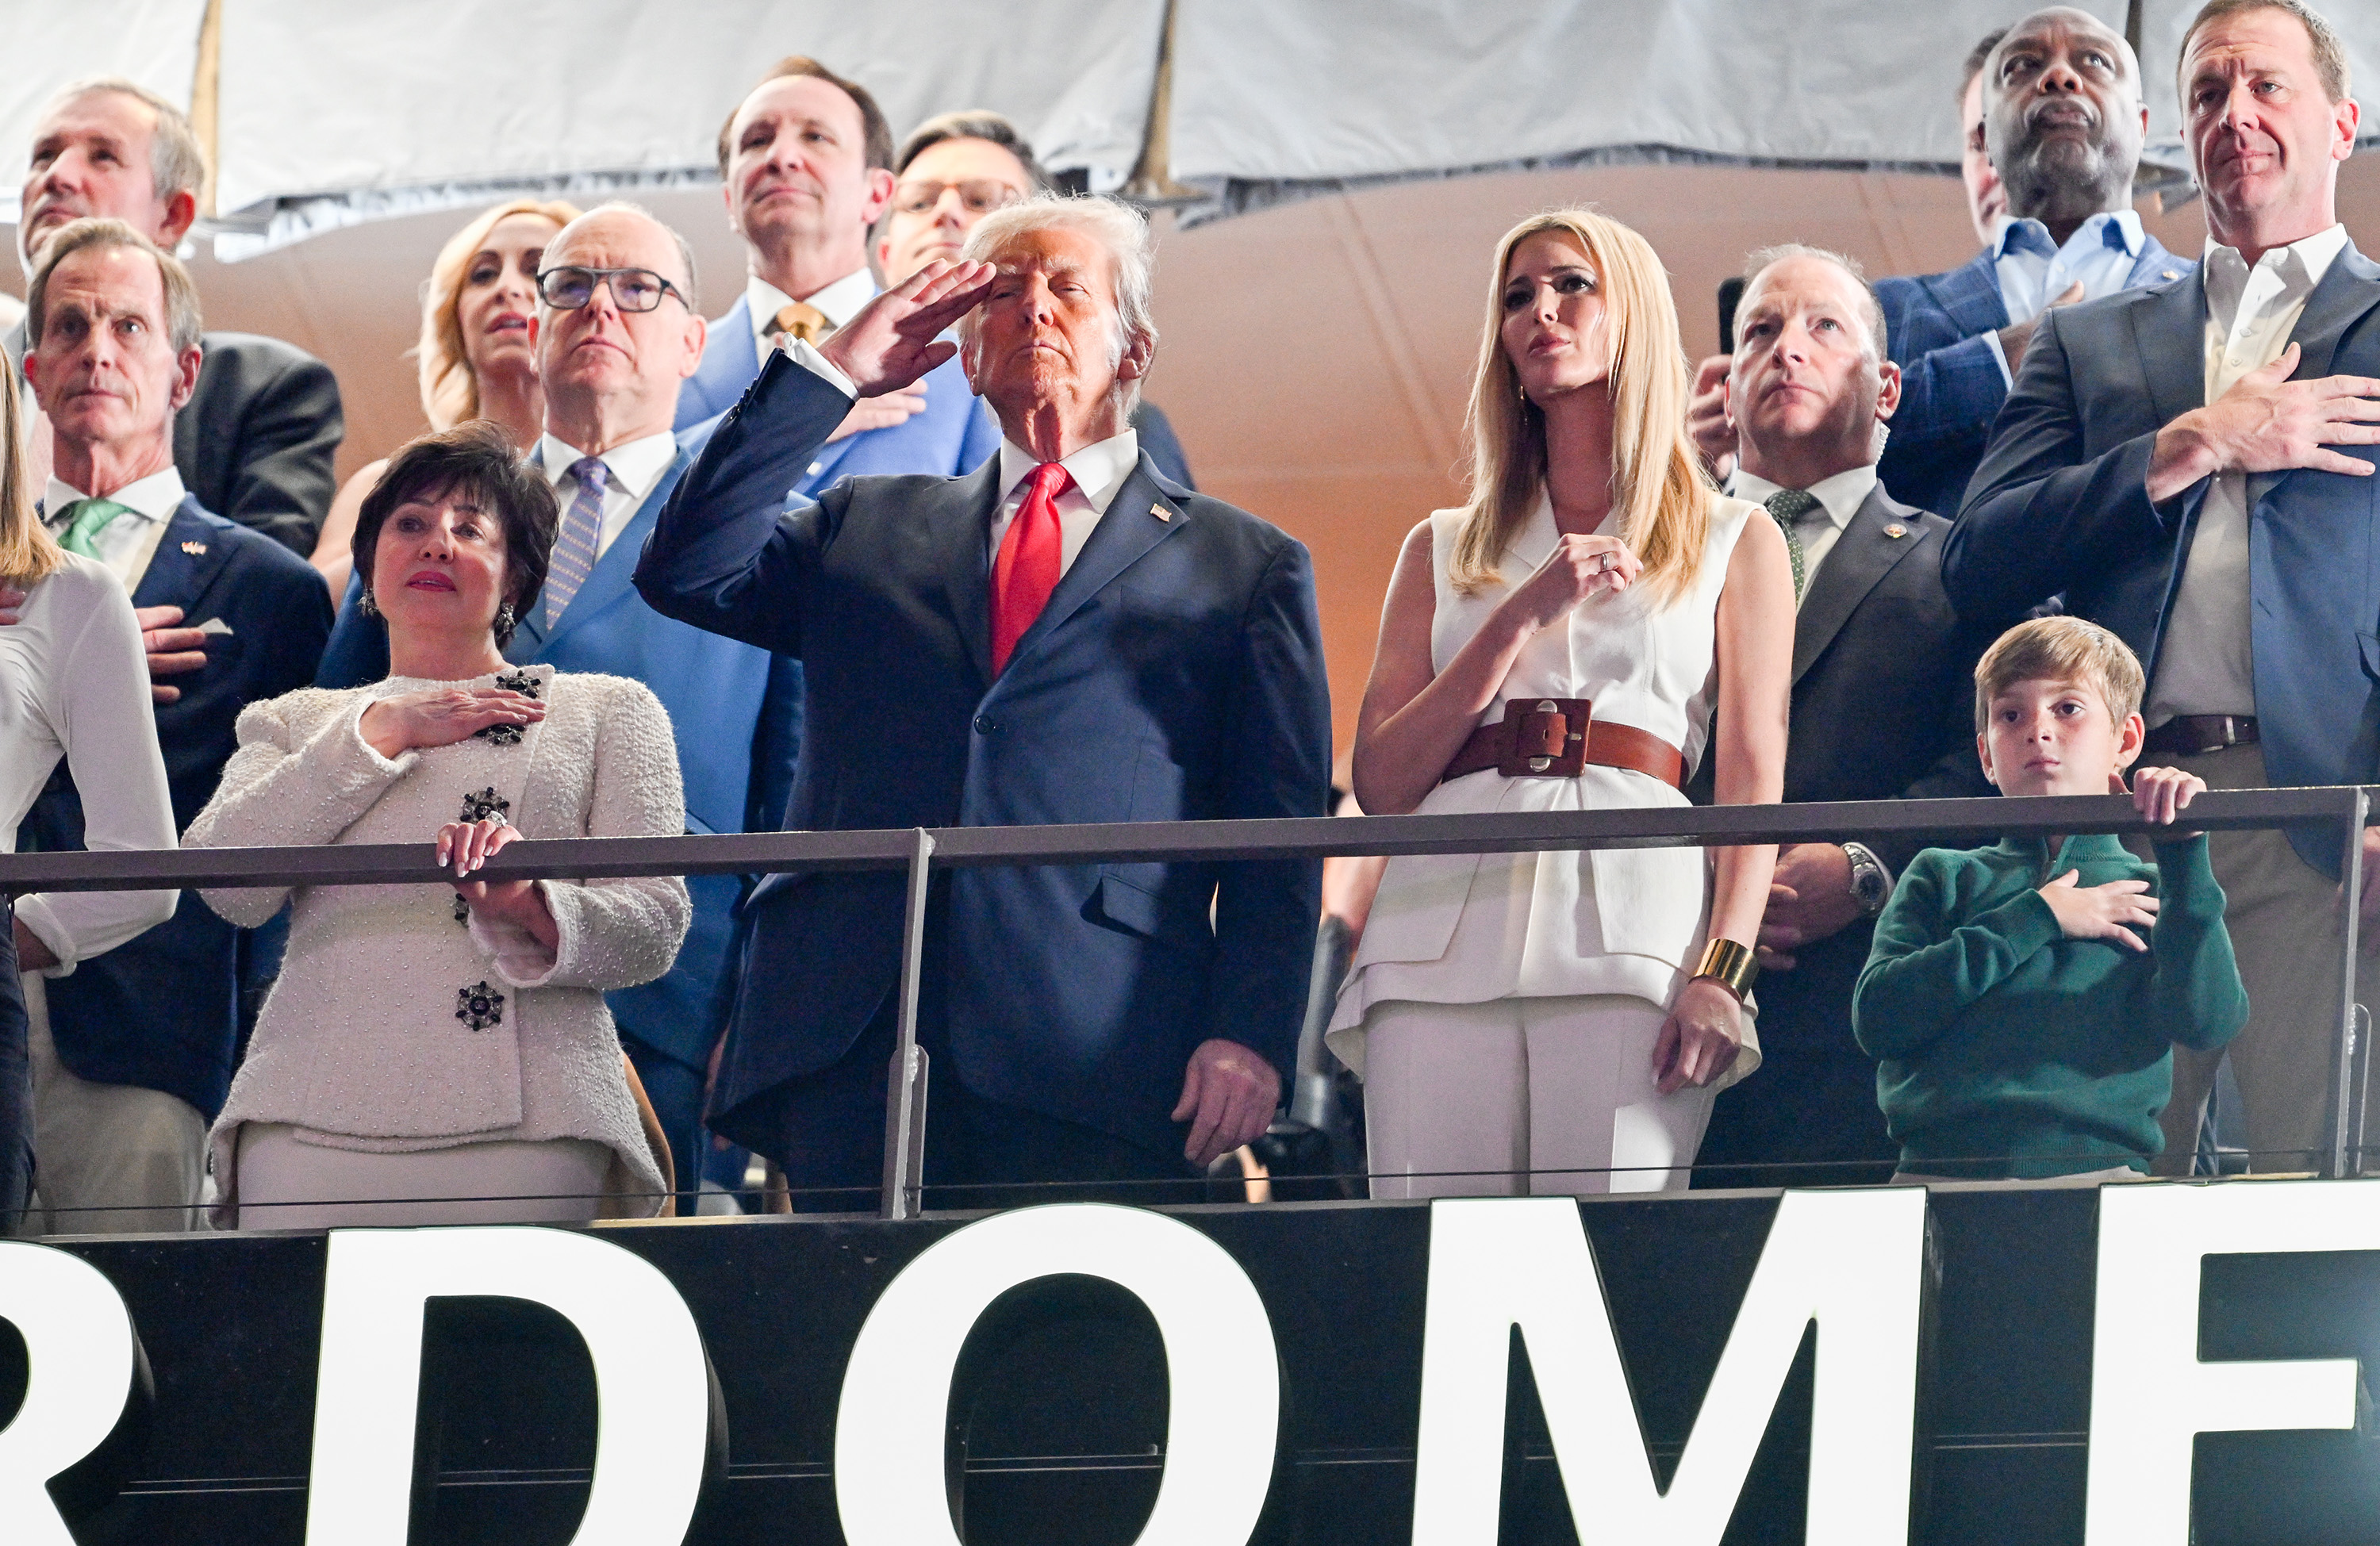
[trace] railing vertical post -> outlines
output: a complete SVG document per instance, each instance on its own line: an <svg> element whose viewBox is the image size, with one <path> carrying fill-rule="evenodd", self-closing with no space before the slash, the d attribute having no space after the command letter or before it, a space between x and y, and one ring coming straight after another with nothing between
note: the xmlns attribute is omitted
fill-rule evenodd
<svg viewBox="0 0 2380 1546"><path fill-rule="evenodd" d="M890 1220L912 1218L920 1211L925 1123L927 1118L928 1055L917 1045L917 1022L928 894L935 841L929 830L917 828L908 865L895 1046L889 1071L880 1217Z"/></svg>
<svg viewBox="0 0 2380 1546"><path fill-rule="evenodd" d="M2357 787L2347 792L2341 862L2343 915L2340 933L2343 945L2331 1086L2329 1153L2321 1174L2333 1178L2350 1175L2361 1169L2360 1145L2363 1093L2361 1073L2369 1054L2358 1034L2357 971L2360 900L2362 883L2362 835L2369 811L2369 791Z"/></svg>

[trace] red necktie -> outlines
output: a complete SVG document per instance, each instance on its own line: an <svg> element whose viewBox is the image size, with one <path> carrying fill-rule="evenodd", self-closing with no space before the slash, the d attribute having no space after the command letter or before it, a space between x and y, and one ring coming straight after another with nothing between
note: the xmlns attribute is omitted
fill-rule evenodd
<svg viewBox="0 0 2380 1546"><path fill-rule="evenodd" d="M1003 670L1016 645L1043 610L1061 576L1062 532L1055 500L1074 483L1062 464L1050 463L1038 465L1028 477L1028 494L1006 531L995 561L992 576L992 663L995 675Z"/></svg>

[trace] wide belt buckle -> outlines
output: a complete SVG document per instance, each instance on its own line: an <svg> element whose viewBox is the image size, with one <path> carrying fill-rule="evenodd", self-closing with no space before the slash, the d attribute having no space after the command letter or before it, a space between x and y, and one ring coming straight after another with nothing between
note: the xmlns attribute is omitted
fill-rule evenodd
<svg viewBox="0 0 2380 1546"><path fill-rule="evenodd" d="M1577 777L1584 771L1591 718L1591 701L1582 699L1533 698L1508 701L1505 719L1506 750L1498 770L1505 777Z"/></svg>

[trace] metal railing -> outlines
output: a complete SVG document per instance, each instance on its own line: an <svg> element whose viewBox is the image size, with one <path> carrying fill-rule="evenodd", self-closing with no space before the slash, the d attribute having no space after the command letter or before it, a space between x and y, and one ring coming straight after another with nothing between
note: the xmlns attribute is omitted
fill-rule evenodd
<svg viewBox="0 0 2380 1546"><path fill-rule="evenodd" d="M1560 812L892 829L664 838L518 840L477 872L482 880L906 870L896 1037L888 1091L881 1216L906 1219L919 1212L928 1069L917 1030L929 886L935 871L973 867L1553 851L1838 840L1891 836L1944 839L2086 833L2157 834L2124 797L2112 795L1636 808ZM0 856L0 896L52 891L442 883L447 876L424 843L286 848L42 852ZM2327 1076L2328 1147L2319 1169L2331 1177L2360 1169L2368 1046L2356 1034L2354 983L2362 845L2372 791L2360 785L2208 792L2193 800L2183 822L2188 830L2320 829L2339 844L2344 899L2336 1050Z"/></svg>

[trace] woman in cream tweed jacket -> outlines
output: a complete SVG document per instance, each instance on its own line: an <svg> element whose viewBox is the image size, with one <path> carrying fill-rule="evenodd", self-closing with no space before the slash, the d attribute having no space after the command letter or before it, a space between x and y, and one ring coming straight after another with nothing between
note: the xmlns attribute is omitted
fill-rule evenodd
<svg viewBox="0 0 2380 1546"><path fill-rule="evenodd" d="M602 993L656 979L671 965L691 914L686 886L676 877L491 883L467 876L511 839L679 835L685 827L674 738L662 706L640 682L503 663L495 641L540 588L556 515L549 486L481 426L418 441L395 457L358 522L358 552L375 555L368 594L388 618L396 676L351 691L301 690L248 709L219 791L185 837L188 847L436 841L450 884L299 888L286 961L211 1139L219 1224L305 1228L340 1224L565 1221L657 1211L664 1187L640 1126ZM242 925L264 922L291 892L208 890L208 904Z"/></svg>

